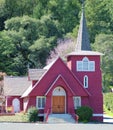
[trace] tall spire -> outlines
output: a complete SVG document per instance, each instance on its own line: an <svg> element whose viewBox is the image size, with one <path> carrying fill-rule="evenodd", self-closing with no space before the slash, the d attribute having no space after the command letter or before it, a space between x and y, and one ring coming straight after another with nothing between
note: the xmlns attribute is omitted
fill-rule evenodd
<svg viewBox="0 0 113 130"><path fill-rule="evenodd" d="M89 36L87 28L85 16L84 7L84 1L82 0L82 4L83 2L82 7L82 13L80 23L79 31L78 32L77 43L75 49L76 51L83 50L90 51L91 50Z"/></svg>

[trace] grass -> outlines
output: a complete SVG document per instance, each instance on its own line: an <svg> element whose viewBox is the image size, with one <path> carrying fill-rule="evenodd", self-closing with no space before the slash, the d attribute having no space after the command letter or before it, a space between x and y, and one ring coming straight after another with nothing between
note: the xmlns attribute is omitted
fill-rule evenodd
<svg viewBox="0 0 113 130"><path fill-rule="evenodd" d="M21 113L17 114L8 116L7 115L3 116L0 116L0 122L28 122L27 119L26 115Z"/></svg>
<svg viewBox="0 0 113 130"><path fill-rule="evenodd" d="M113 113L107 109L106 108L104 105L104 112L108 115L112 117L113 117Z"/></svg>

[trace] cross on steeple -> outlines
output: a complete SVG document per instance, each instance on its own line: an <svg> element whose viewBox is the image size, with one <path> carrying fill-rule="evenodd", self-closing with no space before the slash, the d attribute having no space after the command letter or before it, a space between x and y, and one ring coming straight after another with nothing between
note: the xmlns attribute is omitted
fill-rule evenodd
<svg viewBox="0 0 113 130"><path fill-rule="evenodd" d="M91 50L89 36L87 28L85 15L84 6L84 1L82 0L82 13L80 23L79 31L78 32L77 43L75 49L76 51L83 50L90 51Z"/></svg>

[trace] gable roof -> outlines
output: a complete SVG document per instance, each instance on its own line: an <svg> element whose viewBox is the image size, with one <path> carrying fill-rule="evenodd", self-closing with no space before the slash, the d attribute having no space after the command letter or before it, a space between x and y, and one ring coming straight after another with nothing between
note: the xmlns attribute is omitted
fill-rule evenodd
<svg viewBox="0 0 113 130"><path fill-rule="evenodd" d="M28 76L29 80L39 80L44 74L44 72L45 74L47 70L45 69L29 69L28 72Z"/></svg>
<svg viewBox="0 0 113 130"><path fill-rule="evenodd" d="M27 88L26 91L23 93L23 95L21 96L22 98L27 97L35 87L38 84L47 72L53 65L57 61L58 58L56 59L54 61L47 65L47 66L44 67L44 69L41 69L45 71L42 75L40 74L40 77L39 78L37 78L38 80L37 83L32 87ZM29 78L30 78L30 75ZM35 69L34 70L35 70ZM37 69L36 69L37 70ZM35 71L34 71L35 72ZM35 74L36 75L36 74Z"/></svg>
<svg viewBox="0 0 113 130"><path fill-rule="evenodd" d="M58 58L56 59L49 64L47 65L42 69L29 69L28 72L28 76L29 80L40 80L41 76L42 78L43 76L51 67L56 61Z"/></svg>
<svg viewBox="0 0 113 130"><path fill-rule="evenodd" d="M30 95L31 96L36 96L37 94L42 95L44 95L51 86L58 76L59 75L63 73L64 73L63 76L64 77L66 78L65 81L70 84L72 85L71 87L72 90L77 92L79 95L88 96L90 95L83 87L81 83L73 73L66 65L62 60L60 57L58 58L57 58L55 62L52 65L37 82L31 89L28 89L31 91L26 90L25 95L22 95L22 97L25 97ZM64 74L69 73L69 77L68 77L66 75ZM71 77L72 79L69 80L70 77L71 75ZM73 87L75 86L77 87L73 88L72 87L73 85ZM60 68L59 70L59 66L60 64ZM49 76L52 75L52 77ZM47 88L44 87L46 86ZM46 85L45 83L46 81ZM76 81L76 85L75 84ZM55 70L57 71L54 71Z"/></svg>
<svg viewBox="0 0 113 130"><path fill-rule="evenodd" d="M68 56L66 57L71 56L76 56L74 55L78 56L76 55L81 56L89 56L87 55L92 56L99 56L104 55L102 53L94 51L74 51L76 52L72 52L66 55Z"/></svg>
<svg viewBox="0 0 113 130"><path fill-rule="evenodd" d="M10 76L5 76L4 79L4 90L5 96L21 96L32 83L31 81L28 81L28 77L18 77L12 76L14 77Z"/></svg>

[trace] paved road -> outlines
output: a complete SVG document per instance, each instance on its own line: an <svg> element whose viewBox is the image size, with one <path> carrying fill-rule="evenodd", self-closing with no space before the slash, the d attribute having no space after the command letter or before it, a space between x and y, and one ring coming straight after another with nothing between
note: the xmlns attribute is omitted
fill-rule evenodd
<svg viewBox="0 0 113 130"><path fill-rule="evenodd" d="M113 130L113 118L110 117L106 115L104 115L104 123L98 124L46 124L30 123L0 123L0 130Z"/></svg>
<svg viewBox="0 0 113 130"><path fill-rule="evenodd" d="M113 130L113 124L35 124L19 123L0 123L0 130Z"/></svg>

